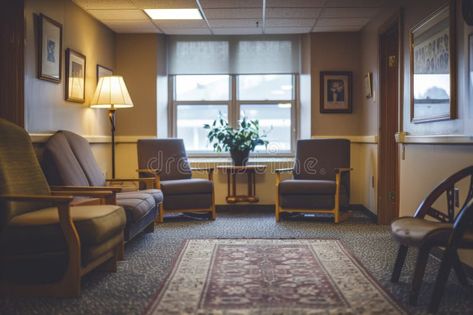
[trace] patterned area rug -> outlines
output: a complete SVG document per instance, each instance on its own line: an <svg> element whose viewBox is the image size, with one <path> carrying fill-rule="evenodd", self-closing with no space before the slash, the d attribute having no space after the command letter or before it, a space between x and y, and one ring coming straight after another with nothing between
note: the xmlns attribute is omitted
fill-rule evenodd
<svg viewBox="0 0 473 315"><path fill-rule="evenodd" d="M169 276L156 297L148 307L147 314L320 314L402 314L406 313L382 288L344 247L339 240L321 240L307 239L303 240L259 239L207 239L207 240L187 240Z"/></svg>

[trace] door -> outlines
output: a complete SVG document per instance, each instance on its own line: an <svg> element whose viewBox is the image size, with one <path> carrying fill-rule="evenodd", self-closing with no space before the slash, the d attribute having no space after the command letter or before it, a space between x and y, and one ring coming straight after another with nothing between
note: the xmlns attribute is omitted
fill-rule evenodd
<svg viewBox="0 0 473 315"><path fill-rule="evenodd" d="M401 76L400 69L400 49L399 30L400 18L386 28L384 32L380 33L379 40L380 50L380 108L379 115L378 180L378 224L390 224L399 214L399 165L398 146L395 140L395 135L399 130L399 108L400 96L399 89Z"/></svg>

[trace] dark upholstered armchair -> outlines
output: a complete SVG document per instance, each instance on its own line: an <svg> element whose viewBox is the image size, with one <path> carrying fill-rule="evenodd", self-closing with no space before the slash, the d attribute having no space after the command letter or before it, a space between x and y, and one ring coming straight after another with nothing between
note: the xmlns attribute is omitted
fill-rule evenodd
<svg viewBox="0 0 473 315"><path fill-rule="evenodd" d="M88 190L92 187L98 189L115 191L117 204L125 209L127 220L125 232L125 241L130 240L142 231L153 232L158 205L162 202L162 192L153 188L154 182L151 178L115 179L106 179L96 161L88 141L79 135L68 131L58 131L47 140L44 149L42 164L49 184L53 186L60 185L62 190L76 190L81 189ZM121 183L143 183L149 188L137 192L138 186L120 186Z"/></svg>
<svg viewBox="0 0 473 315"><path fill-rule="evenodd" d="M114 197L111 191L85 191L57 192L51 191L34 152L28 133L21 128L0 118L0 275L0 295L74 296L80 294L80 280L82 276L99 266L109 271L116 271L116 262L123 252L123 232L126 218L123 208L115 205L100 205L71 207L72 195L99 197ZM114 202L113 198L107 198L109 204Z"/></svg>
<svg viewBox="0 0 473 315"><path fill-rule="evenodd" d="M312 139L308 140L299 140L297 143L296 160L294 168L276 170L277 179L276 184L277 191L275 213L276 217L276 221L280 221L280 213L287 212L327 213L333 214L335 223L338 223L340 219L340 209L349 206L349 188L350 181L349 177L350 165L350 141L343 139ZM285 180L281 181L280 174L285 172L292 172L293 179Z"/></svg>
<svg viewBox="0 0 473 315"><path fill-rule="evenodd" d="M439 273L436 287L429 306L429 311L433 312L437 310L445 283L452 265L461 284L467 285L467 277L458 256L457 249L473 249L473 165L457 172L446 179L441 183L422 201L413 217L402 217L394 221L391 225L392 234L394 238L400 245L391 280L393 282L398 282L407 253L409 247L418 248L417 257L409 300L410 304L416 304L422 282L430 251L435 247L447 247ZM465 200L461 203L459 199L461 194L457 190L460 182L467 178L469 185L465 193ZM446 199L446 211L438 210L437 202L444 195ZM455 210L456 206L462 209L455 217ZM426 217L430 217L429 221Z"/></svg>
<svg viewBox="0 0 473 315"><path fill-rule="evenodd" d="M202 212L209 213L210 219L214 220L216 216L214 197L213 174L213 169L191 169L189 165L183 141L182 139L148 139L138 141L138 160L140 177L152 177L156 179L157 188L162 190L164 197L164 201L159 210L157 223L163 222L164 211L183 212L192 212L197 213ZM192 179L192 170L197 171L206 171L208 174L208 179Z"/></svg>

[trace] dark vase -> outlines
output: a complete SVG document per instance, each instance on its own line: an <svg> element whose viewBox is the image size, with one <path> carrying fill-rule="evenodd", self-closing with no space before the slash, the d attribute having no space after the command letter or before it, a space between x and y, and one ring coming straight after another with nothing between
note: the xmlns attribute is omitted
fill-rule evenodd
<svg viewBox="0 0 473 315"><path fill-rule="evenodd" d="M244 166L247 164L249 157L250 150L241 151L237 150L232 150L230 152L233 164L233 165L238 166Z"/></svg>

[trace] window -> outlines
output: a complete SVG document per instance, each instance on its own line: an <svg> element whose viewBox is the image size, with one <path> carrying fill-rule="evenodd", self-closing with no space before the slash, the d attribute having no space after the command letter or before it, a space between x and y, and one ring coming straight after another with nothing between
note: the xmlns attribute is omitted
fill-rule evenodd
<svg viewBox="0 0 473 315"><path fill-rule="evenodd" d="M295 75L287 74L252 74L250 75L178 75L172 76L173 96L172 102L173 114L172 128L173 136L184 139L187 150L192 153L209 153L214 152L206 137L207 131L203 128L203 124L209 124L220 116L228 120L232 126L236 126L242 117L259 120L262 132L266 133L269 141L268 149L263 146L255 148L257 152L274 154L279 153L291 153L295 136Z"/></svg>

